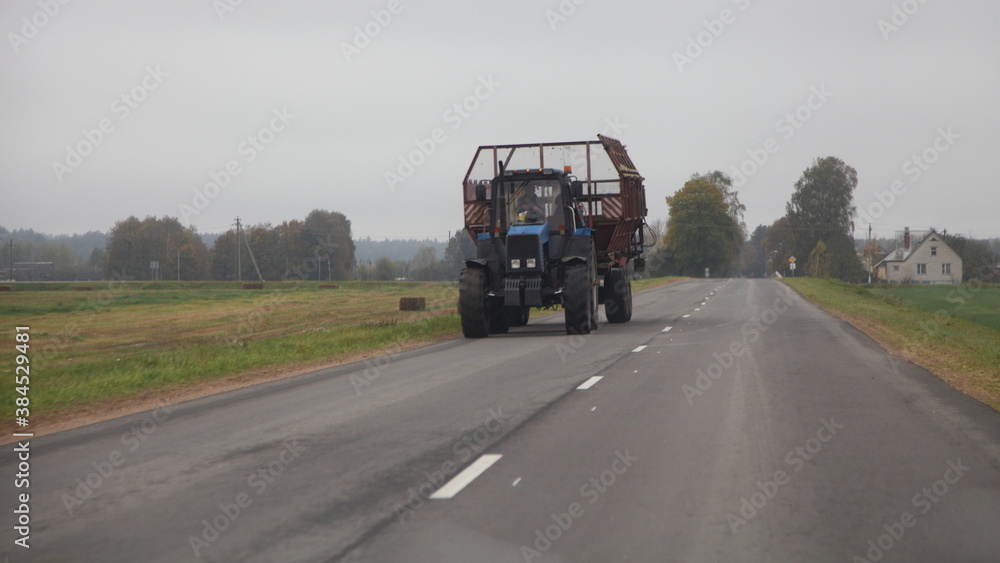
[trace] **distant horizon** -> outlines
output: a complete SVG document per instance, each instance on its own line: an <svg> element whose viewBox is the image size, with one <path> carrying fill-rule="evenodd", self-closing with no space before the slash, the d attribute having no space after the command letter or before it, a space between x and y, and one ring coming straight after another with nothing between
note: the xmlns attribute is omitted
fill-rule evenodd
<svg viewBox="0 0 1000 563"><path fill-rule="evenodd" d="M944 227L931 226L927 227L919 227L909 226L911 232L926 232L934 230L940 233L946 230L948 235L962 236L969 239L986 240L1000 240L1000 234L989 236L974 236L966 232L960 232ZM0 224L0 228L4 229L9 233L16 231L30 231L50 238L65 237L79 237L94 233L105 235L110 235L110 230L106 231L92 230L74 233L51 233L28 228L24 229L20 228L11 229L4 225ZM364 240L369 239L374 242L395 241L431 241L441 244L447 243L450 238L446 236L441 239L430 237L418 237L374 238L369 235L361 236L352 232L352 240ZM872 237L880 240L890 240L894 238L896 232L902 232L906 226L897 229L892 235L878 235ZM195 230L200 237L209 236L219 236L229 231L202 232ZM867 230L860 233L856 227L853 239L858 241L867 239ZM768 228L772 223L747 226L748 241L750 235L757 226L762 225ZM256 224L244 225L244 229L255 226ZM452 237L456 231L451 231Z"/></svg>

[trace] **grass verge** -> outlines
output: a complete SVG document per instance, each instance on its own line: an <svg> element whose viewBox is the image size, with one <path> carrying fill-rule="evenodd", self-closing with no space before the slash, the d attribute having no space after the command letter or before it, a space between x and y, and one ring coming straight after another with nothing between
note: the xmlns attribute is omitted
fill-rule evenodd
<svg viewBox="0 0 1000 563"><path fill-rule="evenodd" d="M680 277L668 276L666 277L662 277L638 279L632 281L633 291L640 291L674 283L692 278Z"/></svg>
<svg viewBox="0 0 1000 563"><path fill-rule="evenodd" d="M457 283L341 283L338 289L321 289L318 282L268 282L265 290L242 290L231 284L173 284L152 288L137 284L110 283L93 284L94 290L16 288L0 295L0 331L10 335L0 353L0 375L13 383L16 351L13 336L15 326L30 326L30 417L32 430L44 429L48 423L126 412L181 393L196 388L211 392L334 364L407 349L461 335L456 309ZM426 311L398 311L399 297L425 297ZM13 385L0 385L0 404L13 406L19 395ZM2 431L13 430L14 421L6 416Z"/></svg>
<svg viewBox="0 0 1000 563"><path fill-rule="evenodd" d="M1000 411L1000 331L959 317L957 300L931 311L906 306L899 300L883 298L862 287L831 280L807 278L787 279L783 280L809 300L868 334L887 350L936 374L957 389ZM1000 292L997 288L980 289L980 291Z"/></svg>
<svg viewBox="0 0 1000 563"><path fill-rule="evenodd" d="M956 316L988 327L1000 331L1000 284L981 284L977 286L931 285L903 285L873 287L870 292L891 302L933 313L943 309Z"/></svg>

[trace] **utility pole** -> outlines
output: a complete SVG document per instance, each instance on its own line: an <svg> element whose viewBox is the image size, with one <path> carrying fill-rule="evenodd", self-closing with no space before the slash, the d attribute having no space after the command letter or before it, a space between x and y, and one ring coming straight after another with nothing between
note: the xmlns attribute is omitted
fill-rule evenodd
<svg viewBox="0 0 1000 563"><path fill-rule="evenodd" d="M236 219L236 239L237 261L237 267L238 281L242 281L241 273L240 250L240 219L238 216Z"/></svg>
<svg viewBox="0 0 1000 563"><path fill-rule="evenodd" d="M263 282L263 278L261 274L251 247L250 246L247 238L243 236L243 241L247 248L256 272L260 281Z"/></svg>
<svg viewBox="0 0 1000 563"><path fill-rule="evenodd" d="M177 256L177 282L181 281L180 266L180 250L178 247Z"/></svg>
<svg viewBox="0 0 1000 563"><path fill-rule="evenodd" d="M10 281L13 282L14 280L14 261L13 252L14 242L11 238L9 245L9 259L10 277Z"/></svg>

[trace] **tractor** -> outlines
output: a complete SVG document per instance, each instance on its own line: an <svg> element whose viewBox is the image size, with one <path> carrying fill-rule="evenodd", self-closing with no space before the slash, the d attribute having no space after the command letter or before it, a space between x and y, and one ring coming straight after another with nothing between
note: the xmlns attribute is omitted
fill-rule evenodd
<svg viewBox="0 0 1000 563"><path fill-rule="evenodd" d="M459 278L459 311L464 335L469 338L480 338L528 324L531 308L564 307L566 334L589 334L598 327L598 306L603 304L608 323L627 323L632 317L631 273L643 271L642 251L646 211L643 181L620 141L599 134L596 141L479 146L463 182L466 230L476 243L477 257L467 260ZM582 178L574 175L573 166L583 169Z"/></svg>

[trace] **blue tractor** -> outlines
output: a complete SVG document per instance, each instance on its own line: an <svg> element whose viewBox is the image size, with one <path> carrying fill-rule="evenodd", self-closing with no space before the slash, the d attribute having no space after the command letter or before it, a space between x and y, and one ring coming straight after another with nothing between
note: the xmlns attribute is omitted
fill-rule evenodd
<svg viewBox="0 0 1000 563"><path fill-rule="evenodd" d="M477 258L467 260L460 276L459 312L465 337L480 338L528 323L531 308L561 305L565 311L565 326L567 334L588 334L598 327L598 307L603 303L608 322L625 323L632 317L631 272L642 270L643 228L646 213L643 183L620 141L599 135L597 141L486 146L480 146L464 181L466 229L477 243ZM471 179L486 162L493 166L494 175L488 180ZM571 161L560 169L545 166L546 157ZM573 163L585 168L583 179L572 174ZM514 168L511 163L527 161L537 167ZM605 165L597 166L602 154ZM496 158L504 151L506 160Z"/></svg>

